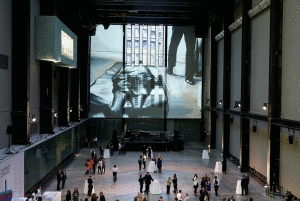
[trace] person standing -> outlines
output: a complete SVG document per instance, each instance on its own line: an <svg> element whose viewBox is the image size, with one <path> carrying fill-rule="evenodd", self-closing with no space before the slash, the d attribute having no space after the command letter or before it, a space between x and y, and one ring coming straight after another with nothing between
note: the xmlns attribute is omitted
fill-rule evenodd
<svg viewBox="0 0 300 201"><path fill-rule="evenodd" d="M60 185L62 178L61 169L59 169L59 171L57 173L57 190L60 190Z"/></svg>
<svg viewBox="0 0 300 201"><path fill-rule="evenodd" d="M172 179L174 189L173 192L175 195L177 192L177 177L175 173L173 176L173 181Z"/></svg>
<svg viewBox="0 0 300 201"><path fill-rule="evenodd" d="M94 146L97 147L97 138L96 135L93 139Z"/></svg>
<svg viewBox="0 0 300 201"><path fill-rule="evenodd" d="M102 161L103 160L99 159L97 164L98 174L98 176L100 172L102 176Z"/></svg>
<svg viewBox="0 0 300 201"><path fill-rule="evenodd" d="M249 173L246 173L246 177L247 183L245 191L245 195L246 195L250 192L248 192L248 187L250 179L249 175L247 174Z"/></svg>
<svg viewBox="0 0 300 201"><path fill-rule="evenodd" d="M64 189L66 178L67 180L67 177L65 169L63 169L62 173L61 171L62 178L61 176L62 180L62 189Z"/></svg>
<svg viewBox="0 0 300 201"><path fill-rule="evenodd" d="M68 190L66 196L66 201L71 201L71 192L72 191Z"/></svg>
<svg viewBox="0 0 300 201"><path fill-rule="evenodd" d="M200 201L204 201L205 199L205 198L207 191L206 192L205 187L202 187L199 194L200 197L199 198Z"/></svg>
<svg viewBox="0 0 300 201"><path fill-rule="evenodd" d="M79 195L78 189L76 187L73 192L73 201L78 201Z"/></svg>
<svg viewBox="0 0 300 201"><path fill-rule="evenodd" d="M140 174L140 179L139 177L138 181L140 185L140 193L143 193L143 188L144 180L142 176L142 174Z"/></svg>
<svg viewBox="0 0 300 201"><path fill-rule="evenodd" d="M242 194L242 195L246 194L247 178L246 180L246 178L244 174L243 177L241 180Z"/></svg>
<svg viewBox="0 0 300 201"><path fill-rule="evenodd" d="M235 200L231 194L230 197L227 201L235 201Z"/></svg>
<svg viewBox="0 0 300 201"><path fill-rule="evenodd" d="M219 180L216 175L215 178L213 181L215 193L216 196L218 196Z"/></svg>
<svg viewBox="0 0 300 201"><path fill-rule="evenodd" d="M147 193L148 195L149 191L149 187L151 183L151 181L154 181L152 177L149 173L148 171L147 173L144 177L145 182L146 186L145 193Z"/></svg>
<svg viewBox="0 0 300 201"><path fill-rule="evenodd" d="M209 193L211 190L211 185L210 178L207 178L206 185L206 189Z"/></svg>
<svg viewBox="0 0 300 201"><path fill-rule="evenodd" d="M139 170L141 170L142 162L143 164L143 159L142 154L138 160L139 168Z"/></svg>
<svg viewBox="0 0 300 201"><path fill-rule="evenodd" d="M195 174L193 180L194 184L193 188L194 186L194 194L197 194L198 182L198 176L199 175Z"/></svg>
<svg viewBox="0 0 300 201"><path fill-rule="evenodd" d="M167 180L167 194L170 194L170 189L172 182L172 181L171 177L168 177Z"/></svg>
<svg viewBox="0 0 300 201"><path fill-rule="evenodd" d="M103 145L100 145L99 149L100 153L100 156L104 156L103 155L104 150Z"/></svg>
<svg viewBox="0 0 300 201"><path fill-rule="evenodd" d="M190 201L190 198L188 197L188 193L185 193L184 197L185 195L185 197L184 201Z"/></svg>
<svg viewBox="0 0 300 201"><path fill-rule="evenodd" d="M97 155L96 153L93 159L94 163L93 164L93 174L95 174L97 162L98 161L97 156Z"/></svg>
<svg viewBox="0 0 300 201"><path fill-rule="evenodd" d="M40 201L42 200L42 194L41 187L40 185L37 191L37 200Z"/></svg>
<svg viewBox="0 0 300 201"><path fill-rule="evenodd" d="M182 201L183 197L182 196L182 191L180 189L177 195L177 197L178 201Z"/></svg>
<svg viewBox="0 0 300 201"><path fill-rule="evenodd" d="M105 159L103 159L102 162L102 174L105 174L105 166L106 162L105 164Z"/></svg>
<svg viewBox="0 0 300 201"><path fill-rule="evenodd" d="M88 148L88 138L85 138L85 148Z"/></svg>
<svg viewBox="0 0 300 201"><path fill-rule="evenodd" d="M113 181L116 182L117 180L117 175L118 167L117 169L115 164L113 170L112 168L113 172Z"/></svg>
<svg viewBox="0 0 300 201"><path fill-rule="evenodd" d="M91 196L92 191L93 187L93 183L92 176L90 176L88 180L88 195Z"/></svg>
<svg viewBox="0 0 300 201"><path fill-rule="evenodd" d="M201 189L202 189L203 186L205 189L205 177L202 177L200 185Z"/></svg>
<svg viewBox="0 0 300 201"><path fill-rule="evenodd" d="M118 146L119 146L119 154L121 154L122 150L122 143L120 142Z"/></svg>
<svg viewBox="0 0 300 201"><path fill-rule="evenodd" d="M146 169L146 164L147 158L145 153L143 156L143 161L144 169Z"/></svg>
<svg viewBox="0 0 300 201"><path fill-rule="evenodd" d="M157 160L155 155L154 155L151 160L155 162L155 165L157 165Z"/></svg>
<svg viewBox="0 0 300 201"><path fill-rule="evenodd" d="M95 153L94 149L91 149L91 157L93 160ZM93 143L93 142L92 141L92 143Z"/></svg>
<svg viewBox="0 0 300 201"><path fill-rule="evenodd" d="M102 191L99 193L100 197L100 201L105 201L105 197Z"/></svg>
<svg viewBox="0 0 300 201"><path fill-rule="evenodd" d="M93 165L93 160L92 159L88 159L87 165L88 165L87 167L88 173L92 174L90 173L92 173Z"/></svg>
<svg viewBox="0 0 300 201"><path fill-rule="evenodd" d="M162 164L162 160L159 158L158 157L157 163L158 173L161 173Z"/></svg>

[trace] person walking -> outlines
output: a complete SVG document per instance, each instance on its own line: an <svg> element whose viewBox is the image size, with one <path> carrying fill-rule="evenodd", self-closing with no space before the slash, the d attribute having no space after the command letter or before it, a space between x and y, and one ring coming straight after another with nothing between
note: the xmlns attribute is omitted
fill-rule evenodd
<svg viewBox="0 0 300 201"><path fill-rule="evenodd" d="M158 158L157 163L158 173L161 173L162 163L162 162L161 158Z"/></svg>
<svg viewBox="0 0 300 201"><path fill-rule="evenodd" d="M140 174L140 179L139 177L138 181L140 185L140 193L143 193L143 190L144 180L142 176L142 174Z"/></svg>
<svg viewBox="0 0 300 201"><path fill-rule="evenodd" d="M170 189L172 182L172 181L171 177L168 177L167 180L167 194L170 194Z"/></svg>
<svg viewBox="0 0 300 201"><path fill-rule="evenodd" d="M66 178L67 180L67 177L65 169L63 169L62 173L61 171L62 178L61 176L62 180L62 189L64 189Z"/></svg>
<svg viewBox="0 0 300 201"><path fill-rule="evenodd" d="M73 201L78 201L79 195L78 189L76 187L73 192Z"/></svg>
<svg viewBox="0 0 300 201"><path fill-rule="evenodd" d="M88 195L91 196L92 191L93 187L93 183L92 176L90 176L88 180Z"/></svg>
<svg viewBox="0 0 300 201"><path fill-rule="evenodd" d="M220 183L218 178L217 177L216 175L215 178L213 181L215 193L216 196L218 196L219 183Z"/></svg>
<svg viewBox="0 0 300 201"><path fill-rule="evenodd" d="M194 185L193 184L194 190L194 194L197 194L198 182L198 176L199 175L195 174L193 179Z"/></svg>
<svg viewBox="0 0 300 201"><path fill-rule="evenodd" d="M118 167L117 169L115 164L113 170L112 168L113 172L113 181L116 182L117 180L117 175Z"/></svg>
<svg viewBox="0 0 300 201"><path fill-rule="evenodd" d="M141 170L142 162L143 164L143 159L142 154L138 160L139 168L139 170Z"/></svg>
<svg viewBox="0 0 300 201"><path fill-rule="evenodd" d="M61 169L59 169L59 171L57 173L57 190L60 190L60 185L62 178Z"/></svg>
<svg viewBox="0 0 300 201"><path fill-rule="evenodd" d="M149 188L152 180L153 181L154 181L152 177L149 173L148 171L144 177L145 182L146 186L145 193L149 194Z"/></svg>
<svg viewBox="0 0 300 201"><path fill-rule="evenodd" d="M207 191L206 192L205 187L202 187L199 194L200 197L199 198L200 201L204 201L205 199L205 198Z"/></svg>
<svg viewBox="0 0 300 201"><path fill-rule="evenodd" d="M175 195L177 192L177 177L175 173L173 176L173 181L172 179L174 189L173 192Z"/></svg>

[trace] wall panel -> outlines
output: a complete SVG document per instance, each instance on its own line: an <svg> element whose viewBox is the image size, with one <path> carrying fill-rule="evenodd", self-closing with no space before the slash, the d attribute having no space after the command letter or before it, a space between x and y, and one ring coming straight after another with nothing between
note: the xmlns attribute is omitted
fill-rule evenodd
<svg viewBox="0 0 300 201"><path fill-rule="evenodd" d="M270 8L264 11L252 19L252 32L251 55L251 81L250 88L251 86L250 93L250 112L263 115L267 115L267 111L262 110L263 103L268 103L269 71L269 49L270 41L269 43L270 37Z"/></svg>
<svg viewBox="0 0 300 201"><path fill-rule="evenodd" d="M241 65L242 37L242 28L239 28L233 32L232 33L232 38L231 61L231 100L230 105L232 110L241 110L238 108L234 108L234 101L240 101L241 99Z"/></svg>
<svg viewBox="0 0 300 201"><path fill-rule="evenodd" d="M235 157L239 159L240 155L240 117L238 116L234 116L233 119L233 123L231 123L230 130L230 148L229 153Z"/></svg>
<svg viewBox="0 0 300 201"><path fill-rule="evenodd" d="M223 105L221 105L220 106L219 101L223 99L223 80L224 62L224 39L218 41L217 46L217 88L216 103L216 107L221 108L223 108Z"/></svg>
<svg viewBox="0 0 300 201"><path fill-rule="evenodd" d="M260 122L262 121L257 122L257 132L254 133L252 128L253 124L251 119L250 124L250 138L249 142L250 150L250 167L253 168L265 176L267 176L267 169L268 149L268 124L265 122Z"/></svg>
<svg viewBox="0 0 300 201"><path fill-rule="evenodd" d="M299 105L300 97L300 70L299 66L300 60L300 36L299 32L300 28L300 14L299 16L300 1L296 0L284 0L283 11L283 36L282 40L283 45L282 48L282 118L290 119L294 120L299 121L300 113L300 103Z"/></svg>
<svg viewBox="0 0 300 201"><path fill-rule="evenodd" d="M222 127L223 119L223 115L220 114L222 113L216 113L218 114L218 118L216 120L216 149L222 149Z"/></svg>
<svg viewBox="0 0 300 201"><path fill-rule="evenodd" d="M294 134L291 130L290 133L295 135L294 142L293 144L289 144L289 138L288 140L289 133L288 129L284 128L283 127L281 131L281 135L280 160L281 160L280 165L280 185L283 186L284 190L286 191L288 190L292 192L295 196L300 197L300 187L299 185L300 177L300 132L296 130Z"/></svg>

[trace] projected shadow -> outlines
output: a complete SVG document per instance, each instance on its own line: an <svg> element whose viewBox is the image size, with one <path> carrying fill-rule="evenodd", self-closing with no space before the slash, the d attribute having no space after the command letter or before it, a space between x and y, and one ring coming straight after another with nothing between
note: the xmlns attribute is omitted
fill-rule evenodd
<svg viewBox="0 0 300 201"><path fill-rule="evenodd" d="M106 71L102 77L96 79L95 83L92 85L90 90L91 94L91 108L90 116L93 117L118 118L126 117L131 118L163 118L168 112L168 106L167 89L164 83L163 76L159 75L158 70L152 67L151 68L151 72L148 67L136 66L135 67L127 66L123 69L121 63L116 63L113 67Z"/></svg>

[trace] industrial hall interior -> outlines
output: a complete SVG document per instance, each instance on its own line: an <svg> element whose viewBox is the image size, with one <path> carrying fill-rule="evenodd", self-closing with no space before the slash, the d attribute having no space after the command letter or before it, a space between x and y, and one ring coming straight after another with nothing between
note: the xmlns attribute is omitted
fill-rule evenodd
<svg viewBox="0 0 300 201"><path fill-rule="evenodd" d="M177 201L260 201L279 200L296 201L300 199L300 0L295 0L0 0L0 201Z"/></svg>

